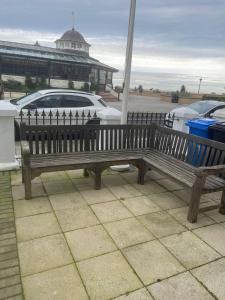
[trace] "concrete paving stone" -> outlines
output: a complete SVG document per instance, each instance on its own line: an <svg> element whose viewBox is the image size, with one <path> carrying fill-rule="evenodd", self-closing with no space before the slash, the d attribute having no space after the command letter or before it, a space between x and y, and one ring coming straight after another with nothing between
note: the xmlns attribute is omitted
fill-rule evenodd
<svg viewBox="0 0 225 300"><path fill-rule="evenodd" d="M189 269L200 266L216 259L221 256L205 243L197 237L192 232L188 231L182 233L171 236L161 239L161 241L185 267Z"/></svg>
<svg viewBox="0 0 225 300"><path fill-rule="evenodd" d="M142 192L143 195L146 195L160 193L164 192L167 190L162 186L158 184L158 183L154 181L149 181L151 182L145 182L145 184L143 185L137 184L133 184L133 186L141 192Z"/></svg>
<svg viewBox="0 0 225 300"><path fill-rule="evenodd" d="M13 200L18 200L25 199L25 196L24 185L20 185L16 186L12 186L12 192ZM43 185L40 183L33 183L32 181L32 201L35 197L39 197L46 196L46 194L44 190Z"/></svg>
<svg viewBox="0 0 225 300"><path fill-rule="evenodd" d="M87 291L91 299L96 300L102 300L114 298L126 293L130 292L142 287L141 283L119 251L111 253L82 261L77 264L82 278L87 289Z"/></svg>
<svg viewBox="0 0 225 300"><path fill-rule="evenodd" d="M13 209L11 208L5 208L7 209L0 207L0 218L4 218L6 214L12 214L13 216Z"/></svg>
<svg viewBox="0 0 225 300"><path fill-rule="evenodd" d="M115 186L109 187L109 189L117 198L118 199L122 199L134 197L141 196L142 194L141 192L136 189L131 185L130 184L126 184L122 186Z"/></svg>
<svg viewBox="0 0 225 300"><path fill-rule="evenodd" d="M127 182L131 184L133 184L137 183L138 172L136 171L136 167L134 172L134 170L130 171L123 172L121 173L121 177Z"/></svg>
<svg viewBox="0 0 225 300"><path fill-rule="evenodd" d="M126 248L122 250L124 254L128 260L130 264L144 283L146 285L150 284L157 281L157 280L161 280L181 272L185 270L183 266L175 259L163 245L161 245L159 241L152 241L130 247Z"/></svg>
<svg viewBox="0 0 225 300"><path fill-rule="evenodd" d="M9 286L11 287L2 288L0 291L0 299L7 299L12 296L22 293L22 289L21 284L16 284L18 285Z"/></svg>
<svg viewBox="0 0 225 300"><path fill-rule="evenodd" d="M75 192L71 193L62 194L50 195L49 197L50 201L55 211L56 210L67 209L71 208L75 207L74 208L86 205L86 203L79 192Z"/></svg>
<svg viewBox="0 0 225 300"><path fill-rule="evenodd" d="M131 198L123 200L122 201L123 204L136 216L137 216L150 213L152 212L156 212L161 210L162 209L158 206L146 196L138 196L140 197Z"/></svg>
<svg viewBox="0 0 225 300"><path fill-rule="evenodd" d="M43 214L19 218L16 219L17 237L18 242L34 239L49 235L52 235L60 232L60 228L58 224L57 220L53 213L45 213Z"/></svg>
<svg viewBox="0 0 225 300"><path fill-rule="evenodd" d="M14 267L1 270L0 271L0 279L5 278L11 276L20 274L20 271L18 266Z"/></svg>
<svg viewBox="0 0 225 300"><path fill-rule="evenodd" d="M14 258L10 259L3 261L0 262L0 269L4 269L14 267L18 265L19 263L17 258Z"/></svg>
<svg viewBox="0 0 225 300"><path fill-rule="evenodd" d="M136 291L130 293L119 297L118 298L114 298L114 300L153 300L153 299L149 293L146 288L141 288L143 289L140 289Z"/></svg>
<svg viewBox="0 0 225 300"><path fill-rule="evenodd" d="M73 183L68 179L69 180L63 181L48 181L43 183L46 190L48 194L48 195L55 194L71 193L76 191L76 189Z"/></svg>
<svg viewBox="0 0 225 300"><path fill-rule="evenodd" d="M172 193L174 194L182 200L187 203L191 202L190 201L191 189L189 188L183 188L185 189L177 190L173 191Z"/></svg>
<svg viewBox="0 0 225 300"><path fill-rule="evenodd" d="M13 232L11 233L1 234L0 237L0 241L3 240L14 238L16 237L15 233Z"/></svg>
<svg viewBox="0 0 225 300"><path fill-rule="evenodd" d="M92 226L99 224L98 220L92 211L88 206L82 206L80 207L73 208L62 210L57 210L56 213L58 220L63 231L65 232Z"/></svg>
<svg viewBox="0 0 225 300"><path fill-rule="evenodd" d="M74 265L69 265L44 272L28 276L22 278L25 297L26 300L38 300L42 299L55 300L70 300L74 299L81 300L89 300L85 290L78 273Z"/></svg>
<svg viewBox="0 0 225 300"><path fill-rule="evenodd" d="M52 210L50 203L47 197L42 197L38 198L35 198L30 200L26 200L14 201L14 209L16 218L21 217L29 216L44 213L51 212Z"/></svg>
<svg viewBox="0 0 225 300"><path fill-rule="evenodd" d="M2 230L6 228L8 228L14 226L14 222L10 220L11 221L5 222L0 223L0 230ZM2 234L3 232L0 231Z"/></svg>
<svg viewBox="0 0 225 300"><path fill-rule="evenodd" d="M88 178L76 179L72 179L73 184L75 185L78 191L89 190L94 189L94 182L93 178L89 177ZM104 184L102 184L102 189L104 186Z"/></svg>
<svg viewBox="0 0 225 300"><path fill-rule="evenodd" d="M146 178L149 180L159 180L167 178L167 176L166 175L159 172L155 170L149 170L146 174Z"/></svg>
<svg viewBox="0 0 225 300"><path fill-rule="evenodd" d="M222 191L218 191L220 192L209 193L208 196L210 199L217 201L217 202L221 200L222 195Z"/></svg>
<svg viewBox="0 0 225 300"><path fill-rule="evenodd" d="M212 219L202 213L198 214L198 219L196 223L191 223L187 220L188 208L189 207L181 207L183 208L178 208L166 211L171 215L179 222L186 227L191 230L197 228L198 228L215 223Z"/></svg>
<svg viewBox="0 0 225 300"><path fill-rule="evenodd" d="M212 225L200 228L193 231L197 236L198 236L204 241L212 247L217 251L223 255L225 255L225 228L220 224L215 224L213 225Z"/></svg>
<svg viewBox="0 0 225 300"><path fill-rule="evenodd" d="M2 211L7 210L11 210L13 208L12 201L11 199L9 203L0 203L0 210Z"/></svg>
<svg viewBox="0 0 225 300"><path fill-rule="evenodd" d="M68 176L66 173L67 172L62 171L58 171L56 172L52 172L42 173L40 177L43 182L50 181L63 181L68 180L69 177Z"/></svg>
<svg viewBox="0 0 225 300"><path fill-rule="evenodd" d="M68 247L64 238L62 234L59 234L50 236L24 242L18 243L18 249L20 261L21 272L22 276L29 275L61 266L71 263L73 261Z"/></svg>
<svg viewBox="0 0 225 300"><path fill-rule="evenodd" d="M215 210L211 210L204 213L204 214L208 216L216 222L220 223L221 222L225 222L225 215L220 214L218 210L219 209L213 209Z"/></svg>
<svg viewBox="0 0 225 300"><path fill-rule="evenodd" d="M162 212L158 212L145 215L141 216L138 217L139 221L143 224L158 238L159 238L181 232L186 231L186 228L184 227L171 217L167 212L163 211Z"/></svg>
<svg viewBox="0 0 225 300"><path fill-rule="evenodd" d="M158 181L157 182L167 190L169 191L182 190L183 188L183 186L179 184L175 181L172 179L166 178L168 179L161 179Z"/></svg>
<svg viewBox="0 0 225 300"><path fill-rule="evenodd" d="M208 289L211 293L217 297L216 299L220 300L224 300L225 290L225 258L222 258L222 259L212 262L206 265L200 267L191 271L192 274Z"/></svg>
<svg viewBox="0 0 225 300"><path fill-rule="evenodd" d="M102 223L115 221L118 220L127 218L132 217L132 214L118 201L112 201L114 202L110 202L92 205L91 207L94 212Z"/></svg>
<svg viewBox="0 0 225 300"><path fill-rule="evenodd" d="M72 170L66 171L66 173L69 177L73 179L74 178L84 178L83 173L83 169L80 169L76 170Z"/></svg>
<svg viewBox="0 0 225 300"><path fill-rule="evenodd" d="M19 275L15 275L13 276L1 279L0 280L0 289L5 287L11 286L13 285L20 284L20 277ZM0 294L1 294L1 290L0 290Z"/></svg>
<svg viewBox="0 0 225 300"><path fill-rule="evenodd" d="M11 217L3 218L5 219L0 219L0 224L4 224L9 223L14 221L14 217L12 215Z"/></svg>
<svg viewBox="0 0 225 300"><path fill-rule="evenodd" d="M119 248L123 248L140 243L146 242L154 239L154 236L141 224L134 218L130 218L110 223L108 223L104 225L107 230Z"/></svg>
<svg viewBox="0 0 225 300"><path fill-rule="evenodd" d="M17 249L14 251L9 252L1 254L0 255L0 262L10 259L17 258Z"/></svg>
<svg viewBox="0 0 225 300"><path fill-rule="evenodd" d="M182 207L187 206L187 204L171 192L164 192L166 193L154 194L148 196L150 200L160 207L165 210Z"/></svg>
<svg viewBox="0 0 225 300"><path fill-rule="evenodd" d="M153 296L155 300L192 300L213 300L214 298L188 271L184 273L180 274L170 278L154 284L148 287L149 290Z"/></svg>
<svg viewBox="0 0 225 300"><path fill-rule="evenodd" d="M87 228L68 232L65 234L67 242L76 261L82 260L114 251L117 249L115 245L107 233L101 225L91 227Z"/></svg>
<svg viewBox="0 0 225 300"><path fill-rule="evenodd" d="M102 180L102 181L106 187L109 187L122 186L127 184L127 181L121 176L117 174L118 175L108 175L103 177Z"/></svg>
<svg viewBox="0 0 225 300"><path fill-rule="evenodd" d="M22 295L21 293L21 295L11 296L13 297L8 297L7 300L24 300L24 297Z"/></svg>
<svg viewBox="0 0 225 300"><path fill-rule="evenodd" d="M107 188L103 188L100 190L93 190L95 189L84 190L80 192L89 205L99 203L107 202L111 201L116 200L116 198Z"/></svg>

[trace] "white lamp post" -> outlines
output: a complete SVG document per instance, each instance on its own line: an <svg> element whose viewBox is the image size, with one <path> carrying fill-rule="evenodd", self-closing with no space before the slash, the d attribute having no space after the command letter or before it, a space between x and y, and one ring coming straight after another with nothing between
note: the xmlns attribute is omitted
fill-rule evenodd
<svg viewBox="0 0 225 300"><path fill-rule="evenodd" d="M135 21L136 1L137 0L131 0L130 7L130 13L128 31L127 45L126 54L125 70L124 81L123 99L122 106L122 111L121 122L122 124L126 124L127 120L127 110L129 94L130 85L131 69L132 60L133 46L134 26Z"/></svg>

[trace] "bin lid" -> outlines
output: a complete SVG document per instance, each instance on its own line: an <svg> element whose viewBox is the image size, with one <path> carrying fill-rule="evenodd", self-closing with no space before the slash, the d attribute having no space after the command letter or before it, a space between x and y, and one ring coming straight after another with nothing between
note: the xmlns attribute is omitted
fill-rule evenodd
<svg viewBox="0 0 225 300"><path fill-rule="evenodd" d="M205 118L201 118L203 119L199 119L189 120L190 121L186 122L186 125L193 128L204 129L208 129L209 126L214 124L218 122L219 121L215 119Z"/></svg>

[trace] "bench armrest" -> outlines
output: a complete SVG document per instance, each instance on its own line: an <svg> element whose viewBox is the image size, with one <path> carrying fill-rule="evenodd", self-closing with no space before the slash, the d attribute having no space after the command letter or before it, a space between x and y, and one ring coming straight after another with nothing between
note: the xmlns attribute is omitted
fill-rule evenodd
<svg viewBox="0 0 225 300"><path fill-rule="evenodd" d="M218 165L214 166L206 167L201 167L197 168L197 169L194 173L196 174L194 175L201 176L218 175L222 173L225 173L225 165Z"/></svg>
<svg viewBox="0 0 225 300"><path fill-rule="evenodd" d="M24 164L26 164L26 165L30 163L30 152L29 143L26 141L21 141L21 153Z"/></svg>

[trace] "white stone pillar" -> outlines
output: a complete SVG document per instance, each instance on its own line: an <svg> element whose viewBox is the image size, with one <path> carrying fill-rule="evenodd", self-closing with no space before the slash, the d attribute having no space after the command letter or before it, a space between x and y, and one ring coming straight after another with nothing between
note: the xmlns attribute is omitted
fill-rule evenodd
<svg viewBox="0 0 225 300"><path fill-rule="evenodd" d="M19 164L15 157L15 146L14 125L14 118L17 114L17 110L15 106L9 102L5 101L0 101L0 171L3 171L17 169L19 168Z"/></svg>

